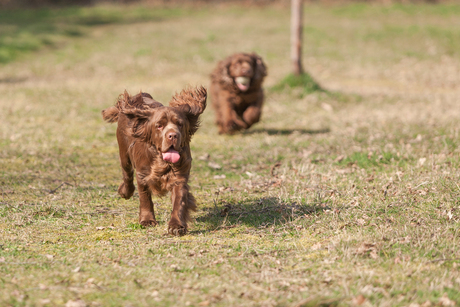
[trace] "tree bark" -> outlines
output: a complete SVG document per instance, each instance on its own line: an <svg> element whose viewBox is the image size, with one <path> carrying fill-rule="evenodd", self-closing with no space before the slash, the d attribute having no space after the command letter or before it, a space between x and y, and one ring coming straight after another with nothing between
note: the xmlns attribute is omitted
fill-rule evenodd
<svg viewBox="0 0 460 307"><path fill-rule="evenodd" d="M303 25L302 21L303 9L303 0L291 0L291 60L293 67L293 74L297 76L303 74L303 70L301 58L302 50L302 31Z"/></svg>

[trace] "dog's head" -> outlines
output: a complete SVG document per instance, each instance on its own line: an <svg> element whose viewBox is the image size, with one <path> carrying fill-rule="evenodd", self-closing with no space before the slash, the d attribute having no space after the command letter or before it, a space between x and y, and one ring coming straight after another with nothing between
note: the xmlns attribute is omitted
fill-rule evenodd
<svg viewBox="0 0 460 307"><path fill-rule="evenodd" d="M260 84L266 75L266 68L260 56L254 53L250 54L244 53L238 53L227 58L224 62L222 73L222 77L226 82L235 86L242 92L246 92L252 85Z"/></svg>
<svg viewBox="0 0 460 307"><path fill-rule="evenodd" d="M163 160L167 162L174 163L179 162L181 155L190 142L192 135L196 132L199 127L199 117L206 108L206 101L207 93L205 87L201 87L193 89L185 89L180 93L175 95L170 102L169 107L164 106L143 94L139 94L130 98L129 103L122 109L122 113L126 115L130 121L131 133L133 137L138 138L156 148L162 155ZM137 105L141 105L144 107L133 107ZM138 102L142 100L143 104Z"/></svg>

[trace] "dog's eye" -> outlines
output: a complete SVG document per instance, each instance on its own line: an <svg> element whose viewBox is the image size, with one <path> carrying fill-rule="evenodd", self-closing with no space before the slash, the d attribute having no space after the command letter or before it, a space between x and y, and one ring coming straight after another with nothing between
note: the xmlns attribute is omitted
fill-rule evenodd
<svg viewBox="0 0 460 307"><path fill-rule="evenodd" d="M182 129L183 125L182 123L178 123L177 125L180 129L181 127Z"/></svg>
<svg viewBox="0 0 460 307"><path fill-rule="evenodd" d="M162 130L163 128L164 127L160 124L156 124L156 128L159 130Z"/></svg>

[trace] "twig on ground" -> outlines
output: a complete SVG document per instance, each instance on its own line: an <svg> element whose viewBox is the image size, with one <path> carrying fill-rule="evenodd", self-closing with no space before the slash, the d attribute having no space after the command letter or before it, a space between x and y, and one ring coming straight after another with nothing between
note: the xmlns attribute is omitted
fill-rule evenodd
<svg viewBox="0 0 460 307"><path fill-rule="evenodd" d="M53 194L60 188L64 185L66 185L73 186L73 185L67 182L62 182L64 183L61 183L58 187L54 189L49 191L49 194Z"/></svg>
<svg viewBox="0 0 460 307"><path fill-rule="evenodd" d="M437 259L429 261L426 262L428 263L438 262L447 261L460 261L460 258L443 258L441 259Z"/></svg>

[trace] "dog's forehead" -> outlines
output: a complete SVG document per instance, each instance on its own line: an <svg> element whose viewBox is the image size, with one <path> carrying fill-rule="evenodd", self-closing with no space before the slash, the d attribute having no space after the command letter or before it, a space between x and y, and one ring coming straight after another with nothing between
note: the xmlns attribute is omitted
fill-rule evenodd
<svg viewBox="0 0 460 307"><path fill-rule="evenodd" d="M175 108L170 107L166 106L162 106L162 107L157 108L155 113L154 114L154 120L169 120L167 121L181 119L184 117L183 112Z"/></svg>
<svg viewBox="0 0 460 307"><path fill-rule="evenodd" d="M236 63L243 62L252 63L252 58L248 55L243 54L235 56L232 62L234 63L232 64L238 64Z"/></svg>

